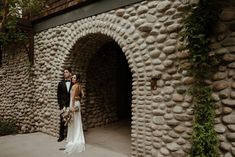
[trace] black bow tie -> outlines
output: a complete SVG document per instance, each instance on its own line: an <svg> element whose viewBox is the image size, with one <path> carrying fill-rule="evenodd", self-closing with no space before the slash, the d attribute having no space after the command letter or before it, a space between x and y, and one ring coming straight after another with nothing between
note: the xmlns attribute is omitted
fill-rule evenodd
<svg viewBox="0 0 235 157"><path fill-rule="evenodd" d="M70 82L70 80L65 80L65 82Z"/></svg>

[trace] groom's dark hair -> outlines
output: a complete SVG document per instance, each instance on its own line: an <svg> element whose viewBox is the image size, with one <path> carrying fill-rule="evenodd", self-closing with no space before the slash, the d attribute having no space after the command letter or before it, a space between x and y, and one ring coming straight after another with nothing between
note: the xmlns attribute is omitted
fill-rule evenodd
<svg viewBox="0 0 235 157"><path fill-rule="evenodd" d="M71 74L72 72L71 67L65 67L64 70L68 70Z"/></svg>

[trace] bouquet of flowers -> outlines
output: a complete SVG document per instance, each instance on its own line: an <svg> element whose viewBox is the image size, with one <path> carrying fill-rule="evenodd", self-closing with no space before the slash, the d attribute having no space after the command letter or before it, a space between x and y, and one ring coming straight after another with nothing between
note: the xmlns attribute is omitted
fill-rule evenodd
<svg viewBox="0 0 235 157"><path fill-rule="evenodd" d="M79 106L74 106L74 112L79 112Z"/></svg>
<svg viewBox="0 0 235 157"><path fill-rule="evenodd" d="M66 123L63 125L67 126L69 122L70 123L71 122L73 113L70 109L63 108L61 115L63 119L63 121Z"/></svg>
<svg viewBox="0 0 235 157"><path fill-rule="evenodd" d="M66 108L68 109L64 108L63 109L61 114L63 119L63 121L66 123L63 125L67 126L69 122L70 123L72 120L73 116L73 112L78 112L79 110L79 106L75 106L74 109L74 111L71 111L73 110Z"/></svg>

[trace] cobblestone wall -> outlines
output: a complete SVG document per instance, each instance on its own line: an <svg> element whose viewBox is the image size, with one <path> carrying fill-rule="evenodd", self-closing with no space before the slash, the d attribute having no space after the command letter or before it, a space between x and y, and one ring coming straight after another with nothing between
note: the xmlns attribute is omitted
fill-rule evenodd
<svg viewBox="0 0 235 157"><path fill-rule="evenodd" d="M89 78L88 72L91 61L95 63L92 59L97 53L100 47L106 43L113 41L117 43L126 57L132 76L132 111L131 134L132 156L143 156L147 157L154 156L158 157L165 156L188 156L190 149L190 137L192 130L192 98L187 92L189 85L193 83L193 80L188 74L186 69L188 65L187 61L188 51L181 52L177 50L180 39L179 31L183 23L182 14L183 16L187 4L177 0L165 0L163 1L143 1L143 2L87 18L43 31L35 35L35 65L30 69L33 71L30 88L21 83L23 79L19 82L15 71L23 71L19 78L30 78L27 70L26 57L22 55L22 68L18 68L16 65L21 65L21 62L12 61L11 65L5 62L3 66L0 70L1 80L0 84L4 84L10 79L16 79L18 84L16 90L12 83L6 84L5 88L1 88L0 95L1 99L0 113L6 117L11 116L7 109L11 110L15 104L21 102L23 108L17 113L21 117L27 131L34 130L38 130L54 136L58 136L59 115L56 94L57 85L62 77L62 71L65 66L72 65L74 71L81 74L81 81L86 93L85 97L82 101L83 109L84 121L93 121L88 115L93 112L86 108L87 102L99 103L93 98L98 98L90 95L88 82ZM218 34L213 40L212 48L214 53L220 53L225 63L219 69L210 82L215 92L213 95L216 101L217 107L216 113L217 113L215 129L219 133L218 136L220 140L221 156L234 156L234 109L235 99L234 92L235 88L234 81L234 63L235 59L234 55L235 37L234 32L235 12L233 7L222 6L225 8L220 16L221 20L220 24L216 30ZM17 95L22 92L24 102L19 101L13 97L18 90ZM104 124L107 117L107 113L103 112L104 118L99 120L99 124ZM5 74L12 75L12 78L4 78ZM94 126L92 122L88 122L87 126ZM21 85L24 90L19 90ZM99 70L103 70L101 66ZM104 76L99 79L104 79Z"/></svg>
<svg viewBox="0 0 235 157"><path fill-rule="evenodd" d="M234 113L235 113L234 109L235 105L235 7L225 3L223 7L222 5L223 10L220 15L220 20L218 25L215 29L217 35L212 39L213 43L211 46L212 50L211 55L216 54L222 55L221 56L223 64L219 68L218 72L214 75L212 80L211 85L214 91L213 96L217 106L216 113L217 117L216 118L216 122L215 129L218 134L218 136L220 143L220 148L222 152L226 157L231 156L235 156L235 147L234 143L235 139L235 118Z"/></svg>
<svg viewBox="0 0 235 157"><path fill-rule="evenodd" d="M25 49L20 49L22 50L18 50L16 54L10 54L4 53L3 64L0 68L0 119L10 120L14 120L22 133L27 132L34 132L37 128L33 128L34 124L30 119L34 118L33 109L31 108L33 93L31 92L32 78L30 67L30 64L28 60L28 56L24 50Z"/></svg>

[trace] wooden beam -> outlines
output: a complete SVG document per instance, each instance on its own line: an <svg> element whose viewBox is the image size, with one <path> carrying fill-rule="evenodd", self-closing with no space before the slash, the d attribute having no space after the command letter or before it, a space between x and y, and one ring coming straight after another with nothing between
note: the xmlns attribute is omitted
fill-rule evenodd
<svg viewBox="0 0 235 157"><path fill-rule="evenodd" d="M3 51L2 53L2 47L0 47L0 68L2 66L3 54L2 55Z"/></svg>
<svg viewBox="0 0 235 157"><path fill-rule="evenodd" d="M33 25L34 29L35 32L39 32L53 27L71 22L82 19L88 17L92 16L105 12L115 9L119 8L139 2L144 1L142 0L99 0L93 1L95 0L89 0L93 2L92 3L80 7L73 10L69 10L66 12L62 12L64 13L51 17L49 17L45 19L42 20L44 21L33 21Z"/></svg>
<svg viewBox="0 0 235 157"><path fill-rule="evenodd" d="M28 54L30 63L33 65L34 63L34 36L33 29L31 29L29 33L29 50Z"/></svg>
<svg viewBox="0 0 235 157"><path fill-rule="evenodd" d="M17 28L18 28L23 31L27 33L28 40L26 41L25 46L26 49L28 54L29 60L31 64L34 64L34 33L31 21L30 20L22 19L17 23ZM27 47L27 42L29 45L28 49Z"/></svg>

